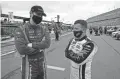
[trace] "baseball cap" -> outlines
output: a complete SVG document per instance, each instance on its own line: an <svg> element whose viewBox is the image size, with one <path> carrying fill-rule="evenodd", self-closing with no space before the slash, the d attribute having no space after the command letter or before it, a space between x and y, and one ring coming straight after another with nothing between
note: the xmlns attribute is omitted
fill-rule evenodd
<svg viewBox="0 0 120 79"><path fill-rule="evenodd" d="M31 8L31 12L34 12L38 14L39 15L43 14L41 15L45 16L47 15L44 13L44 12L43 8L41 6L35 5L37 6L34 6Z"/></svg>

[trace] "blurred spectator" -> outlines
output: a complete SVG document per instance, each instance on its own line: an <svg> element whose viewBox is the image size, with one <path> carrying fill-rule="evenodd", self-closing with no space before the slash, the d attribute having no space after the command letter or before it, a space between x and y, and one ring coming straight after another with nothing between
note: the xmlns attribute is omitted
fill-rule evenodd
<svg viewBox="0 0 120 79"><path fill-rule="evenodd" d="M107 27L105 25L104 30L104 34L108 33L107 32Z"/></svg>
<svg viewBox="0 0 120 79"><path fill-rule="evenodd" d="M89 31L91 35L92 33L92 28L90 26Z"/></svg>
<svg viewBox="0 0 120 79"><path fill-rule="evenodd" d="M102 36L103 31L102 28L103 27L99 27L99 31Z"/></svg>
<svg viewBox="0 0 120 79"><path fill-rule="evenodd" d="M114 27L115 32L117 29L117 27Z"/></svg>

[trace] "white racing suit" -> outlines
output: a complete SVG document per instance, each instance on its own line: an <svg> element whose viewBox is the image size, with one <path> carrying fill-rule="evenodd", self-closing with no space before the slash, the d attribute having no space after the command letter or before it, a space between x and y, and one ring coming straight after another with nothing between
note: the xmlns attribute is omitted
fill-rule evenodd
<svg viewBox="0 0 120 79"><path fill-rule="evenodd" d="M97 51L97 49L98 49L96 44L85 36L86 37L82 37L84 38L78 40L73 38L74 39L71 39L65 51L65 55L69 60L70 58L71 64L71 66L70 79L91 79L91 65L93 57ZM84 50L84 54L82 54L83 52ZM81 52L81 56L80 54Z"/></svg>

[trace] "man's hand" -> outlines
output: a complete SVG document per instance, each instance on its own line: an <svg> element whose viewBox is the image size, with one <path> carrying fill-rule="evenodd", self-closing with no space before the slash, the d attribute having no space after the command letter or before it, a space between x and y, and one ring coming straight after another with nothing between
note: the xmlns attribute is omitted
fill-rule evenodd
<svg viewBox="0 0 120 79"><path fill-rule="evenodd" d="M72 58L76 60L80 60L80 58L78 54L79 53L75 53L71 50L69 50L69 53Z"/></svg>
<svg viewBox="0 0 120 79"><path fill-rule="evenodd" d="M45 41L45 37L43 37L42 41Z"/></svg>
<svg viewBox="0 0 120 79"><path fill-rule="evenodd" d="M78 55L83 57L84 59L84 56L82 55L87 54L86 51L82 51L76 54L78 54Z"/></svg>
<svg viewBox="0 0 120 79"><path fill-rule="evenodd" d="M32 47L32 43L28 43L27 47L28 45L28 47Z"/></svg>

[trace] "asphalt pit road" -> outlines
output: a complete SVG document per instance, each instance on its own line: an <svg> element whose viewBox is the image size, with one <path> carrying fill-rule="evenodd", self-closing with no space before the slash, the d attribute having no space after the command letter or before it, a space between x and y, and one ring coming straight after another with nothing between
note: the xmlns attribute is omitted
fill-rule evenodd
<svg viewBox="0 0 120 79"><path fill-rule="evenodd" d="M53 48L51 49L48 51L47 52L48 55L49 53L54 51L56 48Z"/></svg>
<svg viewBox="0 0 120 79"><path fill-rule="evenodd" d="M10 77L12 77L20 72L21 74L20 70L20 67L10 72L0 79L13 79Z"/></svg>

